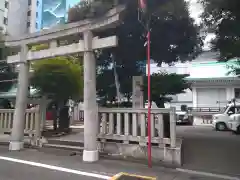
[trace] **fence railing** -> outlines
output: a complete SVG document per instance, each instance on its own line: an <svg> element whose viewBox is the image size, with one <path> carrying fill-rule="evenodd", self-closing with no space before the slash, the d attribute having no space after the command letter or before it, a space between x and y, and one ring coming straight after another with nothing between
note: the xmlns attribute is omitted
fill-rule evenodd
<svg viewBox="0 0 240 180"><path fill-rule="evenodd" d="M219 112L223 109L220 107L190 107L189 106L188 111L193 112Z"/></svg>
<svg viewBox="0 0 240 180"><path fill-rule="evenodd" d="M126 144L133 143L137 143L141 145L147 145L148 140L147 121L147 109L118 108L99 108L100 131L98 137L101 142L108 141L114 141L114 142L118 141ZM153 144L159 145L168 145L173 148L176 147L176 123L175 108L168 109L151 109L151 139ZM166 128L168 128L169 135L165 135Z"/></svg>
<svg viewBox="0 0 240 180"><path fill-rule="evenodd" d="M25 116L26 116L25 120L24 133L29 133L27 134L34 133L40 133L37 131L40 131L39 122L40 121L39 116L39 111L36 109L32 110L26 110L26 112ZM10 133L12 129L13 125L14 109L0 109L0 133Z"/></svg>

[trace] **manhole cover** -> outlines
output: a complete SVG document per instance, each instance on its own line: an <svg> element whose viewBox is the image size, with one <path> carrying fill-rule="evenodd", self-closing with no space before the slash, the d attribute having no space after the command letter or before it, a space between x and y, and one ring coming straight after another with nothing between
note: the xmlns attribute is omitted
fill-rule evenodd
<svg viewBox="0 0 240 180"><path fill-rule="evenodd" d="M124 173L120 173L116 175L110 180L155 180L158 179L154 177L142 176L136 175Z"/></svg>

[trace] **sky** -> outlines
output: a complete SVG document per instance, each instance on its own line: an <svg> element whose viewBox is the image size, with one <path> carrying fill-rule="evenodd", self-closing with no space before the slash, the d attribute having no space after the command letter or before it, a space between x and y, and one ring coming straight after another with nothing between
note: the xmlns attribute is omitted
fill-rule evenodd
<svg viewBox="0 0 240 180"><path fill-rule="evenodd" d="M200 24L201 23L201 19L200 17L203 11L203 9L200 3L198 3L198 0L184 0L188 2L189 2L189 8L190 16L194 19L197 24ZM204 45L203 50L210 50L210 41L216 36L212 33L209 33L206 37L204 41Z"/></svg>
<svg viewBox="0 0 240 180"><path fill-rule="evenodd" d="M66 0L66 4L67 4L71 7L75 5L79 2L81 1L79 0Z"/></svg>
<svg viewBox="0 0 240 180"><path fill-rule="evenodd" d="M195 20L198 25L201 21L200 16L203 11L203 9L201 5L201 3L200 5L197 1L199 0L184 0L188 2L189 2L190 6L189 9L191 17L195 19Z"/></svg>

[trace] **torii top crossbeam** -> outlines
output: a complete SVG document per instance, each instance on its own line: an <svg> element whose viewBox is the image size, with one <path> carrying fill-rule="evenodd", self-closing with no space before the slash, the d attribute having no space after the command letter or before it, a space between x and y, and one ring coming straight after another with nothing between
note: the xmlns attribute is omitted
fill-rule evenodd
<svg viewBox="0 0 240 180"><path fill-rule="evenodd" d="M117 6L111 10L102 17L93 19L89 19L73 23L66 24L57 26L54 28L43 30L39 32L34 33L26 34L20 37L8 36L6 38L5 45L9 47L17 47L23 45L31 45L45 43L72 35L77 34L80 36L86 31L91 30L89 31L96 32L103 31L107 29L116 27L120 22L120 13L124 10L124 6ZM75 43L77 44L72 44L61 47L53 48L39 51L35 52L29 51L26 60L30 61L39 59L50 58L56 56L71 54L84 51L84 48L81 43ZM93 49L95 49L116 46L117 44L117 40L116 36L111 36L113 37L109 37L101 39L94 39L93 44ZM15 63L19 62L19 53L18 55L10 56L6 59L8 63ZM102 43L103 41L108 43Z"/></svg>
<svg viewBox="0 0 240 180"><path fill-rule="evenodd" d="M48 41L52 39L59 39L59 38L75 34L79 34L82 33L87 30L90 30L94 32L104 31L106 29L113 28L117 26L119 24L120 20L120 13L124 10L124 6L117 6L109 11L109 12L105 14L105 16L99 18L89 19L77 22L67 24L59 25L55 27L50 29L46 29L39 32L34 33L26 34L20 37L16 37L8 36L6 38L5 45L9 47L19 46L23 44L31 44L42 43Z"/></svg>

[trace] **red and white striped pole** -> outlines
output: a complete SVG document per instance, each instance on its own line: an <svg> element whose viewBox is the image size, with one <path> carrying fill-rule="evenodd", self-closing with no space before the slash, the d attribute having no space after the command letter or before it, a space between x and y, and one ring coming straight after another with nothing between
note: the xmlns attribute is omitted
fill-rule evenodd
<svg viewBox="0 0 240 180"><path fill-rule="evenodd" d="M150 52L150 31L148 31L147 36L147 56L148 72L148 166L151 167L152 167L152 163L151 148L151 80L150 63L151 59Z"/></svg>
<svg viewBox="0 0 240 180"><path fill-rule="evenodd" d="M147 57L148 75L147 73L148 79L148 124L147 122L148 130L148 165L150 169L152 167L151 144L151 80L150 63L151 59L150 50L150 23L147 19L146 23L147 22L145 26L147 31L147 48L146 55L147 53ZM147 11L147 0L139 0L139 6L141 10L144 15L144 16L148 16Z"/></svg>

